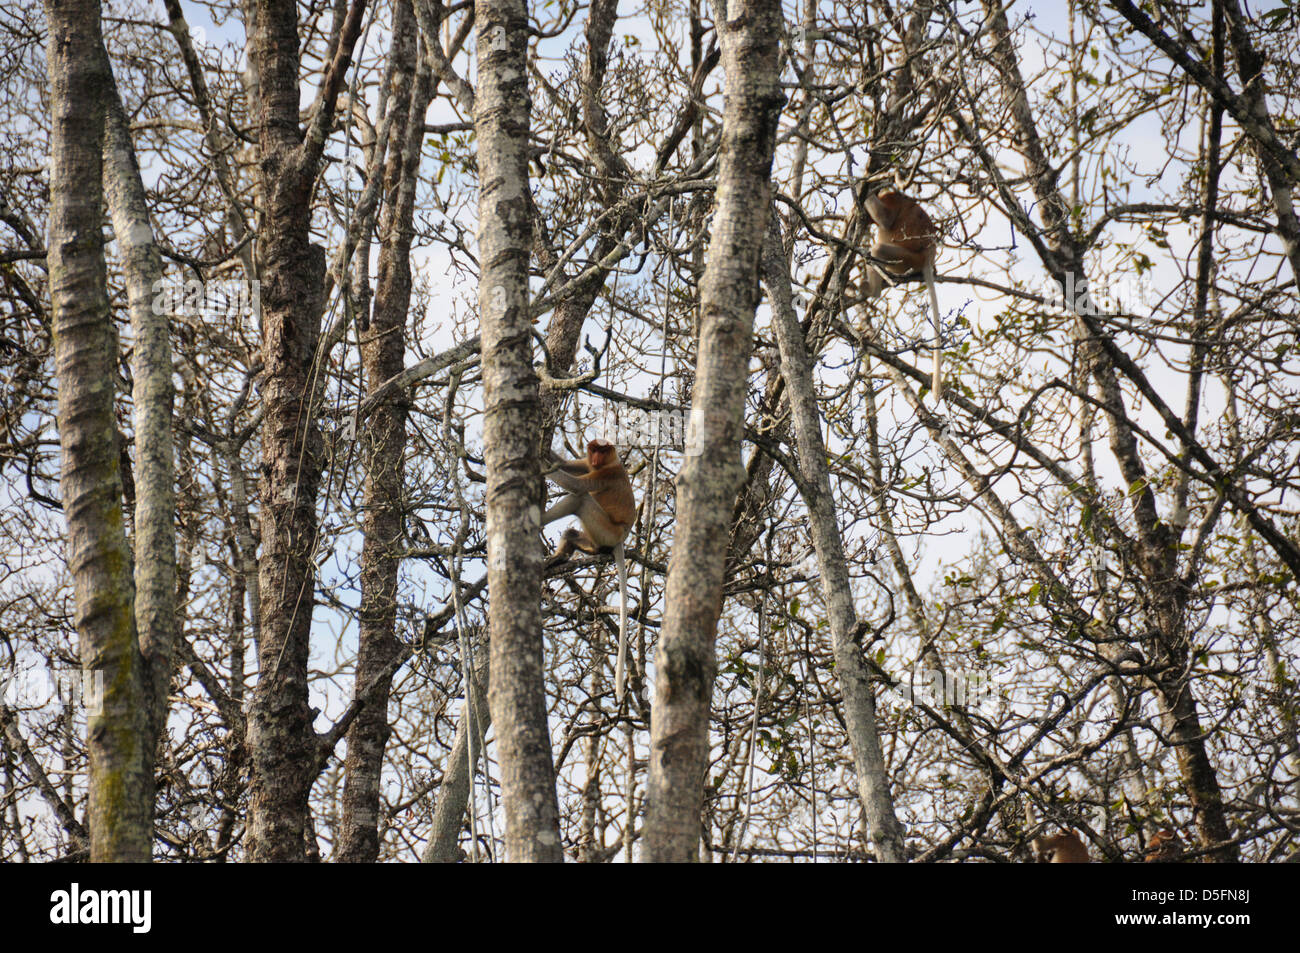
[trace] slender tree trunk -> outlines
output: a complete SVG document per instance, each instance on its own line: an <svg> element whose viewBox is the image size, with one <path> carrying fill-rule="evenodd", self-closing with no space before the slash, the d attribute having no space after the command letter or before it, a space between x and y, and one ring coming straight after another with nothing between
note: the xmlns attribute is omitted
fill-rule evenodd
<svg viewBox="0 0 1300 953"><path fill-rule="evenodd" d="M686 863L697 858L712 688L716 669L715 638L721 608L727 534L735 501L745 474L740 455L753 319L758 299L759 264L770 201L769 176L783 95L778 84L778 46L783 25L778 0L734 0L716 5L726 88L715 213L702 289L700 345L685 461L677 482L677 527L667 583L664 625L657 653L656 697L651 721L645 861Z"/></svg>
<svg viewBox="0 0 1300 953"><path fill-rule="evenodd" d="M540 422L538 380L532 365L528 272L532 233L527 158L529 125L527 8L524 0L486 0L475 5L478 68L475 111L480 189L478 235L480 270L479 293L485 402L486 519L491 659L489 702L495 724L506 822L506 859L516 862L558 862L563 861L545 692L541 608L542 551L539 541L542 490L537 441Z"/></svg>
<svg viewBox="0 0 1300 953"><path fill-rule="evenodd" d="M472 750L476 761L480 759L485 736L491 721L491 715L486 698L480 687L490 676L486 646L476 647L477 671L474 679L467 678L466 699L472 699L472 706L468 704L462 710L438 793L429 842L422 856L423 863L455 863L460 857L458 842L464 823L473 774L469 756Z"/></svg>
<svg viewBox="0 0 1300 953"><path fill-rule="evenodd" d="M339 861L373 862L379 858L378 809L384 748L390 733L387 706L392 676L383 677L400 648L395 635L397 585L403 520L405 429L408 407L406 390L398 390L379 404L361 432L366 473L366 502L361 570L360 642L355 683L358 691L373 684L365 705L348 731ZM374 308L368 331L363 332L362 357L369 394L404 369L405 333L411 293L410 253L415 192L424 125L431 90L429 66L422 60L417 68L417 32L411 0L398 0L394 15L395 97L390 107L407 113L391 126L396 142L388 151L385 190L387 197L380 229L381 246Z"/></svg>
<svg viewBox="0 0 1300 953"><path fill-rule="evenodd" d="M802 328L793 308L789 268L781 237L779 221L774 209L770 216L764 255L764 275L798 447L799 466L806 484L805 501L831 627L837 676L843 700L844 716L854 760L859 793L870 830L871 839L880 862L905 862L904 834L894 812L876 718L874 687L864 660L862 647L854 640L857 619L834 502L808 352Z"/></svg>
<svg viewBox="0 0 1300 953"><path fill-rule="evenodd" d="M156 289L163 278L161 260L154 238L144 188L127 121L108 62L110 83L106 90L106 113L104 187L117 245L124 264L134 342L132 360L135 450L134 578L135 584L135 616L140 650L145 660L149 711L147 749L154 753L166 723L168 697L173 669L173 646L178 633L174 455L172 425L174 392L168 316L153 307Z"/></svg>
<svg viewBox="0 0 1300 953"><path fill-rule="evenodd" d="M148 707L145 666L136 641L130 554L125 533L120 466L113 407L117 345L108 305L102 240L105 98L111 79L103 51L98 0L51 0L46 4L51 115L50 196L48 259L58 393L58 423L61 451L61 494L68 535L67 559L74 586L76 624L82 668L87 680L87 745L90 769L88 803L91 860L95 862L145 862L151 858L153 788L152 751L147 742Z"/></svg>

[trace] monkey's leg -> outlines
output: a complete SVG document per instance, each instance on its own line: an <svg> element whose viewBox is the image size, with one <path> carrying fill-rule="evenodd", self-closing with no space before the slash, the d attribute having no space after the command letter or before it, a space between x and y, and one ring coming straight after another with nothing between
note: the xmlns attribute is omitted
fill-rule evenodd
<svg viewBox="0 0 1300 953"><path fill-rule="evenodd" d="M880 295L884 287L884 279L880 271L875 267L869 264L865 266L866 275L865 294L867 299L874 299Z"/></svg>
<svg viewBox="0 0 1300 953"><path fill-rule="evenodd" d="M542 520L543 526L562 518L577 514L581 511L584 497L590 501L590 496L586 494L576 494L570 493L561 498L544 513ZM567 560L575 549L580 547L575 537L587 538L574 529L569 529L562 535L560 544L547 561L547 567L554 566Z"/></svg>
<svg viewBox="0 0 1300 953"><path fill-rule="evenodd" d="M919 254L901 246L888 243L880 243L872 247L870 257L865 266L867 274L867 298L876 298L888 283L892 287L891 277L899 278L923 269L923 263Z"/></svg>
<svg viewBox="0 0 1300 953"><path fill-rule="evenodd" d="M584 537L591 543L591 548L585 551L595 554L602 549L609 550L622 541L626 533L626 528L612 521L598 502L589 493L580 498L576 514L580 519L584 532Z"/></svg>
<svg viewBox="0 0 1300 953"><path fill-rule="evenodd" d="M583 527L583 532L572 526L563 533L560 545L548 561L548 565L554 565L567 559L575 549L593 555L609 551L621 541L626 531L609 520L602 507L588 494L569 494L547 510L543 517L543 526L565 516L577 515Z"/></svg>
<svg viewBox="0 0 1300 953"><path fill-rule="evenodd" d="M582 506L584 497L590 499L589 494L569 493L562 497L558 501L545 511L542 518L542 525L544 526L558 519L577 514Z"/></svg>
<svg viewBox="0 0 1300 953"><path fill-rule="evenodd" d="M595 553L596 549L587 535L574 527L570 527L562 535L560 543L546 563L547 568L554 566L567 561L575 550L591 553Z"/></svg>
<svg viewBox="0 0 1300 953"><path fill-rule="evenodd" d="M895 276L903 276L923 269L922 253L914 251L902 246L889 243L879 243L872 247L871 256L876 267L884 270Z"/></svg>
<svg viewBox="0 0 1300 953"><path fill-rule="evenodd" d="M623 543L627 528L612 521L593 497L588 494L577 499L575 506L584 531L580 533L573 529L566 531L564 538L551 563L557 563L562 552L565 557L575 548L591 554L612 549L618 572L620 600L619 650L616 661L615 682L616 700L621 703L624 692L627 634L627 587L625 554Z"/></svg>

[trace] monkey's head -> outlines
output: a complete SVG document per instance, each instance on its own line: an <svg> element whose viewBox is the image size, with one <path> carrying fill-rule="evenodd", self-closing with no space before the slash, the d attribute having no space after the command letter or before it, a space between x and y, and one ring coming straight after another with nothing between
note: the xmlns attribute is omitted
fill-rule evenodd
<svg viewBox="0 0 1300 953"><path fill-rule="evenodd" d="M590 441L587 446L588 465L594 470L617 460L617 452L614 444L606 440L598 438Z"/></svg>
<svg viewBox="0 0 1300 953"><path fill-rule="evenodd" d="M1076 833L1067 832L1037 840L1036 845L1039 863L1065 863L1090 862L1090 858L1084 845Z"/></svg>

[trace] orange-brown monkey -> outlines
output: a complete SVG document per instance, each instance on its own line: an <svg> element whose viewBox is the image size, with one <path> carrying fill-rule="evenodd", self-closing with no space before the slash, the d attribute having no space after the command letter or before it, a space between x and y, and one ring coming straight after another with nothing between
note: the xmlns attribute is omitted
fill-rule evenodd
<svg viewBox="0 0 1300 953"><path fill-rule="evenodd" d="M1144 862L1153 863L1163 863L1180 861L1184 851L1184 847L1177 833L1167 827L1156 832L1148 842L1148 846L1143 856Z"/></svg>
<svg viewBox="0 0 1300 953"><path fill-rule="evenodd" d="M1044 838L1036 838L1033 843L1039 863L1090 863L1091 859L1081 839L1073 832L1067 832Z"/></svg>
<svg viewBox="0 0 1300 953"><path fill-rule="evenodd" d="M619 645L615 673L615 697L620 703L623 699L627 644L627 576L623 542L636 519L636 503L629 478L613 444L600 438L588 442L586 458L555 462L546 475L568 492L544 513L543 526L565 516L577 515L583 527L581 531L574 527L567 529L550 561L554 564L565 560L576 550L592 554L612 551L618 571L620 599Z"/></svg>
<svg viewBox="0 0 1300 953"><path fill-rule="evenodd" d="M943 381L941 367L940 321L934 269L937 246L937 229L928 215L916 201L895 190L887 189L866 198L866 210L877 229L870 252L892 276L902 276L918 271L922 273L929 292L934 342L932 356L932 376L931 389L937 402L942 396ZM883 276L874 268L868 268L867 290L870 297L878 296L883 287Z"/></svg>

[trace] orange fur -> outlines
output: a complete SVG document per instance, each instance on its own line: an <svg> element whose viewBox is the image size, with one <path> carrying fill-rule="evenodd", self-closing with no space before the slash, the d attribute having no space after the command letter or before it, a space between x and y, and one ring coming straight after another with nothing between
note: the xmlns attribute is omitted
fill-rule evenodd
<svg viewBox="0 0 1300 953"><path fill-rule="evenodd" d="M929 293L933 335L931 389L936 401L942 396L943 384L938 303L935 282L935 262L937 247L937 229L925 210L914 200L894 190L886 190L866 198L866 210L877 230L870 252L880 268L897 277L920 271L924 279ZM877 297L883 288L884 279L876 267L869 267L867 277L868 297Z"/></svg>
<svg viewBox="0 0 1300 953"><path fill-rule="evenodd" d="M1091 859L1085 846L1077 834L1073 832L1066 832L1049 837L1036 839L1034 843L1039 862L1048 863L1090 863Z"/></svg>
<svg viewBox="0 0 1300 953"><path fill-rule="evenodd" d="M584 529L572 527L566 531L550 561L552 565L564 562L576 549L588 553L612 552L618 570L620 598L619 641L615 673L615 691L618 702L623 700L627 649L627 575L623 543L636 518L636 503L629 478L614 445L607 441L597 439L588 442L586 458L558 462L546 475L569 492L544 513L543 524L570 515L577 515Z"/></svg>

